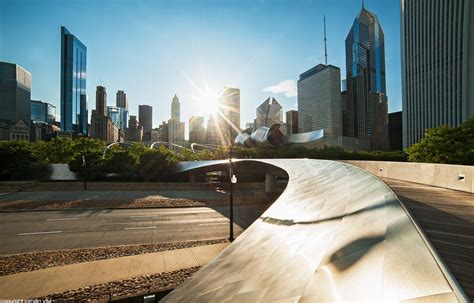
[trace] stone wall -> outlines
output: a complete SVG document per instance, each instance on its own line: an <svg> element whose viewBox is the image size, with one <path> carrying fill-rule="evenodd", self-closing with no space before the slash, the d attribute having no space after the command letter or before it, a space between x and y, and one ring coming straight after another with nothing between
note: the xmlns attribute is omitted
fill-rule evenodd
<svg viewBox="0 0 474 303"><path fill-rule="evenodd" d="M453 165L443 164L419 163L398 162L376 161L354 161L341 161L364 169L379 177L401 180L451 189L474 193L474 166Z"/></svg>

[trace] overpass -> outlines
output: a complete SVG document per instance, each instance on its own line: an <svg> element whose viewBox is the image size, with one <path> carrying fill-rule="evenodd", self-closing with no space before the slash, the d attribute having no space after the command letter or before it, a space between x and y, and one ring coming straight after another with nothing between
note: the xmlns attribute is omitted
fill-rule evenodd
<svg viewBox="0 0 474 303"><path fill-rule="evenodd" d="M299 159L270 159L266 160L235 160L235 171L251 170L270 175L279 174L288 176L288 187L269 209L216 258L167 296L164 302L188 301L197 302L220 301L307 301L398 301L407 300L415 302L430 301L451 302L468 301L468 297L414 219L390 188L378 178L366 171L346 163L321 160ZM228 161L181 162L178 172L198 173L226 168Z"/></svg>

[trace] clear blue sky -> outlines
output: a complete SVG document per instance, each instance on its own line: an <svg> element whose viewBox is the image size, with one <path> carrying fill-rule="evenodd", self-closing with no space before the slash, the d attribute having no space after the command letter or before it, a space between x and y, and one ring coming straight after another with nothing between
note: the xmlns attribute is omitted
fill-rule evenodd
<svg viewBox="0 0 474 303"><path fill-rule="evenodd" d="M118 89L125 90L128 96L131 114L137 114L139 104L153 105L153 127L170 117L171 100L175 92L180 97L182 118L188 125L189 116L202 112L192 96L198 94L190 79L203 88L206 82L212 90L218 91L226 85L241 88L241 124L254 120L256 107L270 95L275 96L286 110L296 109L296 97L291 84L298 79L299 74L319 63L324 63L323 16L327 17L327 27L329 63L341 67L341 76L345 79L345 58L344 41L355 17L361 8L361 0L300 0L274 1L270 0L172 1L104 0L0 0L0 60L19 64L32 73L32 98L47 101L59 107L60 85L60 26L64 25L88 47L87 91L90 109L95 108L95 86L102 84L108 89L108 105L115 105L115 94ZM399 0L365 0L365 6L378 15L385 34L387 93L389 100L389 112L401 110ZM282 83L284 93L271 93L263 89Z"/></svg>

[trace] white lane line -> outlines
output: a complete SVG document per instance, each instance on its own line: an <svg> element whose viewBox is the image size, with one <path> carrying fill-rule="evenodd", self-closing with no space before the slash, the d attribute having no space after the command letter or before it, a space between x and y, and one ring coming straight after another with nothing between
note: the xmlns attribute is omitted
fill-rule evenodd
<svg viewBox="0 0 474 303"><path fill-rule="evenodd" d="M22 233L18 234L19 236L34 235L51 234L63 233L61 232L63 231L47 231L45 232L38 232L26 233Z"/></svg>
<svg viewBox="0 0 474 303"><path fill-rule="evenodd" d="M147 226L145 227L133 227L125 228L125 230L129 230L144 229L153 229L157 227L155 226Z"/></svg>
<svg viewBox="0 0 474 303"><path fill-rule="evenodd" d="M229 222L218 222L214 223L207 223L199 224L199 226L215 225L229 224L227 223Z"/></svg>
<svg viewBox="0 0 474 303"><path fill-rule="evenodd" d="M63 221L73 220L77 220L81 219L77 217L73 217L71 218L58 218L46 219L46 221Z"/></svg>

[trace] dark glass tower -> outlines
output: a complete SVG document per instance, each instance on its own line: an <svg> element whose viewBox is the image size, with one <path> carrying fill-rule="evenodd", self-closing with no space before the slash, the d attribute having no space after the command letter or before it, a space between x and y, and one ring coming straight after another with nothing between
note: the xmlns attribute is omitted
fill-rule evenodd
<svg viewBox="0 0 474 303"><path fill-rule="evenodd" d="M363 7L354 21L345 42L346 48L346 69L347 91L345 108L344 135L371 140L372 149L388 149L388 111L386 94L384 36L382 28L376 15Z"/></svg>
<svg viewBox="0 0 474 303"><path fill-rule="evenodd" d="M61 130L66 132L80 134L88 134L88 119L86 89L86 78L87 50L86 46L78 39L68 31L65 27L61 27L61 91L60 95L61 101Z"/></svg>
<svg viewBox="0 0 474 303"><path fill-rule="evenodd" d="M5 62L0 62L0 121L11 123L17 123L20 119L28 125L30 125L30 121L31 111L30 107L31 93L31 74L20 66L19 65Z"/></svg>
<svg viewBox="0 0 474 303"><path fill-rule="evenodd" d="M138 117L139 119L139 123L143 128L143 141L151 141L152 120L152 106L148 105L139 105L139 113Z"/></svg>

